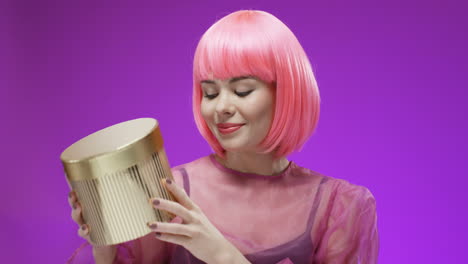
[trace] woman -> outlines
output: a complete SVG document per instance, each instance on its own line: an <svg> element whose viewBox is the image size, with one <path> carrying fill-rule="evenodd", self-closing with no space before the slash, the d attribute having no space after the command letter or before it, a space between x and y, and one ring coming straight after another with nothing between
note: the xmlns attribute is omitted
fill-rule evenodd
<svg viewBox="0 0 468 264"><path fill-rule="evenodd" d="M96 263L329 263L376 263L379 245L374 197L367 188L317 173L287 160L287 154L300 149L316 128L319 117L319 93L308 58L294 34L280 21L270 14L260 11L237 11L223 18L210 27L200 40L194 56L194 73L193 108L196 123L201 133L216 153L171 169L176 183L166 183L166 187L175 195L179 203L158 199L152 199L153 207L178 215L171 223L148 223L148 227L155 232L142 238L115 246L92 248ZM88 229L82 218L79 203L72 192L69 201L73 208L73 219L81 226L79 235L89 240ZM86 253L91 246L87 242L70 258L69 263L79 263L87 258Z"/></svg>

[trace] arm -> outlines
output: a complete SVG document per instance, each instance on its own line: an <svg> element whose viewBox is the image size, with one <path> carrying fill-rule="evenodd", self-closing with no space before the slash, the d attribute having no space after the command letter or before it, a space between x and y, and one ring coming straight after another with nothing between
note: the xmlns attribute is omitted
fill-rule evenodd
<svg viewBox="0 0 468 264"><path fill-rule="evenodd" d="M116 245L116 254L114 260L109 263L118 264L143 263L163 263L167 262L169 258L168 251L168 244L157 240L151 233L139 239ZM94 254L92 245L88 242L85 242L77 249L67 261L67 264L100 263L105 263L100 261Z"/></svg>
<svg viewBox="0 0 468 264"><path fill-rule="evenodd" d="M352 185L348 183L343 183L337 189L334 197L330 202L332 205L325 230L318 246L316 257L316 263L352 263L373 264L377 262L379 247L379 238L377 229L376 200L367 188L360 186Z"/></svg>
<svg viewBox="0 0 468 264"><path fill-rule="evenodd" d="M227 243L226 249L219 254L214 262L215 263L236 264L249 264L252 263L248 261L245 257L236 247L229 243Z"/></svg>

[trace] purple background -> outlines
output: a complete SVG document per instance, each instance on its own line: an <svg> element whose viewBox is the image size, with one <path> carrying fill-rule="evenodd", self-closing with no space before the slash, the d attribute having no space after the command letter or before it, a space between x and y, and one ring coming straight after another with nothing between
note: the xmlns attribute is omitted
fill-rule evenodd
<svg viewBox="0 0 468 264"><path fill-rule="evenodd" d="M467 18L463 1L394 1L383 3L368 0L353 4L348 1L237 1L228 4L215 1L156 2L118 4L114 2L86 4L69 1L20 1L2 2L0 8L0 106L2 121L2 173L0 217L0 258L3 263L63 263L83 240L76 235L78 226L71 219L67 197L68 189L59 158L62 151L73 142L93 132L116 123L140 117L154 117L160 121L168 156L172 166L185 163L210 153L210 149L195 127L191 110L192 60L197 41L210 25L228 13L241 9L260 9L274 14L293 30L309 56L315 72L322 98L322 111L318 130L301 152L289 157L299 164L322 173L368 187L376 197L381 245L379 263L466 263L467 223L466 189L467 179L467 106Z"/></svg>

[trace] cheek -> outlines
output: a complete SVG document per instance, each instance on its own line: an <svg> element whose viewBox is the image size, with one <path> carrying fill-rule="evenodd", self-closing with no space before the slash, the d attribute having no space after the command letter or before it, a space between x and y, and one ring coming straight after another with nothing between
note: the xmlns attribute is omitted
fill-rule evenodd
<svg viewBox="0 0 468 264"><path fill-rule="evenodd" d="M209 119L209 112L207 107L205 103L204 105L203 102L200 107L200 110L202 118L206 121L210 120Z"/></svg>
<svg viewBox="0 0 468 264"><path fill-rule="evenodd" d="M246 109L245 113L251 120L255 120L262 124L271 122L272 117L273 113L273 106L270 100L264 100L263 98L261 99L251 103L249 109Z"/></svg>

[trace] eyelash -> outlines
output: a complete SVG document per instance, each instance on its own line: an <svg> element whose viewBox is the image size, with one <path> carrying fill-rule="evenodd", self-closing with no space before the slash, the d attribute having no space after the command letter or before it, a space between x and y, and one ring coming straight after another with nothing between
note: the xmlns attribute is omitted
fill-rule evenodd
<svg viewBox="0 0 468 264"><path fill-rule="evenodd" d="M210 94L212 95L205 94L204 97L210 99L210 100L215 98L217 95L218 94Z"/></svg>
<svg viewBox="0 0 468 264"><path fill-rule="evenodd" d="M240 97L245 97L250 94L253 90L249 90L251 91L243 92L234 92ZM215 98L218 94L205 94L204 97L210 99L210 100Z"/></svg>

